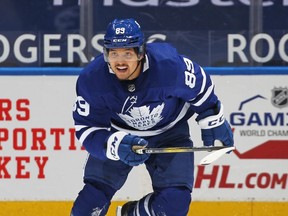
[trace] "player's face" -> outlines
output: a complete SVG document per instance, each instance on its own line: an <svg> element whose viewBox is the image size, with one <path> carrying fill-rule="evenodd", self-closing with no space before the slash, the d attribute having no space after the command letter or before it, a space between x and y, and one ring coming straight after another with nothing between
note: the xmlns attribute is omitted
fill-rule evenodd
<svg viewBox="0 0 288 216"><path fill-rule="evenodd" d="M141 68L138 64L139 61L138 56L136 52L133 48L118 48L116 49L110 49L108 55L108 60L113 71L116 75L118 79L123 80L127 80L127 79L131 80L134 79L139 76Z"/></svg>

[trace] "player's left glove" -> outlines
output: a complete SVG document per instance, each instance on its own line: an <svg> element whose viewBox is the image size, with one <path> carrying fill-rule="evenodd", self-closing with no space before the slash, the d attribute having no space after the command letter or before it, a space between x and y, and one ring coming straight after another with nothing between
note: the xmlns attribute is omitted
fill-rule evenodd
<svg viewBox="0 0 288 216"><path fill-rule="evenodd" d="M119 131L114 133L108 138L107 145L106 155L109 159L114 160L119 160L119 159L126 164L130 166L136 166L143 163L148 159L149 155L149 154L146 153L142 154L138 154L133 151L133 147L143 148L149 143L144 139L142 138L137 136L128 134L122 131Z"/></svg>
<svg viewBox="0 0 288 216"><path fill-rule="evenodd" d="M220 101L218 101L215 108L213 109L209 109L199 114L196 119L201 129L201 135L205 146L213 146L215 140L218 140L222 142L224 146L229 146L229 147L234 145L233 134L233 133L229 124L225 118L224 115L223 111L223 107Z"/></svg>

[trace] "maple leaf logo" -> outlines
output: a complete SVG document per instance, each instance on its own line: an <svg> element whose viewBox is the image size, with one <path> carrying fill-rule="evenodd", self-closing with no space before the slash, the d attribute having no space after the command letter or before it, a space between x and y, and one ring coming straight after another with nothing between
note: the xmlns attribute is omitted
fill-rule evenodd
<svg viewBox="0 0 288 216"><path fill-rule="evenodd" d="M118 114L118 116L130 126L136 129L141 130L145 130L149 129L153 127L164 118L162 116L161 114L164 108L164 103L161 104L154 108L150 112L150 106L148 106L134 107L130 109L129 114Z"/></svg>

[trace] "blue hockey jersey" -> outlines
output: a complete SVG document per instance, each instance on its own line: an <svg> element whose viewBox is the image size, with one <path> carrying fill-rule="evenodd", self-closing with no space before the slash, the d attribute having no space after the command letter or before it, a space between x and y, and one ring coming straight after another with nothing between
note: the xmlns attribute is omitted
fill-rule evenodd
<svg viewBox="0 0 288 216"><path fill-rule="evenodd" d="M179 54L175 48L166 43L151 43L146 46L145 62L140 76L134 80L120 81L113 72L104 60L103 55L96 57L88 66L84 68L78 78L76 86L77 98L74 108L73 117L75 122L76 136L90 154L96 157L105 157L105 151L106 141L111 133L120 130L131 134L140 136L144 138L158 135L172 128L177 124L188 120L195 112L200 113L215 105L218 99L214 92L214 85L209 76L200 66L185 56Z"/></svg>

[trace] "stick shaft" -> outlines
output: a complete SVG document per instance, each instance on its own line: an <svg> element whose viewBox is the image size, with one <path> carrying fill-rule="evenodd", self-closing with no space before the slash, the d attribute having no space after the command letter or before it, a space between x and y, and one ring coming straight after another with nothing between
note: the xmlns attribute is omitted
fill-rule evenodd
<svg viewBox="0 0 288 216"><path fill-rule="evenodd" d="M209 152L218 150L223 149L228 147L222 146L209 146L205 147L205 146L203 147L176 147L158 148L144 148L134 149L135 152L139 154L149 153L150 154L168 153L181 153L190 152L203 151L207 151Z"/></svg>

